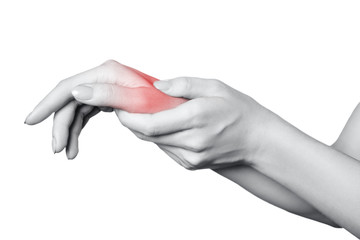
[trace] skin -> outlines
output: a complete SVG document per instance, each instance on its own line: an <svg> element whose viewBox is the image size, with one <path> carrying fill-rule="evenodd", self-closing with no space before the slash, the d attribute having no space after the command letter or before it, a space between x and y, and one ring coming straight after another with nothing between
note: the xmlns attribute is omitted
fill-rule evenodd
<svg viewBox="0 0 360 240"><path fill-rule="evenodd" d="M157 79L143 73L130 67L123 65L112 60L109 60L99 66L61 81L35 108L26 118L25 123L31 125L39 123L48 117L51 113L55 112L54 119L53 136L53 140L52 144L54 153L61 152L67 145L72 146L67 149L67 156L71 159L75 157L77 153L77 142L73 138L79 135L80 131L76 126L85 125L90 117L97 114L99 110L110 111L114 108L125 110L129 112L144 113L152 113L161 111L172 108L187 101L185 98L177 98L169 96L156 89L153 84ZM79 106L79 101L86 102L89 107ZM88 92L90 89L92 97L88 99ZM82 117L85 117L84 122L80 124ZM74 144L66 144L69 140ZM75 130L68 132L70 127ZM101 106L99 108L90 106ZM76 111L80 112L75 116ZM74 102L74 97L78 100ZM74 122L73 126L70 125Z"/></svg>
<svg viewBox="0 0 360 240"><path fill-rule="evenodd" d="M182 166L190 170L209 168L237 183L261 198L288 211L334 226L340 226L359 237L360 209L360 162L354 158L359 156L356 146L360 138L352 133L354 128L359 133L358 119L360 115L356 109L336 143L332 146L327 146L306 135L248 96L237 91L217 80L184 77L165 81L156 82L154 86L169 96L190 99L175 108L151 114L130 113L116 107L115 111L121 123L132 131L141 139L156 143L161 149ZM107 88L102 88L104 84L114 84L112 77L116 79L127 78L114 70L118 63L110 60L110 63L70 78L63 81L36 107L25 121L30 124L37 124L55 111L53 133L55 144L54 152L58 152L66 147L68 158L74 158L78 151L78 137L82 128L90 118L102 110L111 111L119 97L107 93ZM70 92L80 84L90 84L96 93L88 100L73 98ZM95 73L97 81L92 81ZM103 91L96 91L98 86ZM113 74L105 74L108 70ZM105 76L99 80L99 76Z"/></svg>
<svg viewBox="0 0 360 240"><path fill-rule="evenodd" d="M244 165L236 166L218 169L214 170L216 172L241 186L253 194L266 201L289 212L330 225L334 227L341 227L322 214L316 209L297 195L292 192L287 188L281 185L277 182L256 170L252 167ZM358 104L348 121L339 137L335 143L331 145L331 147L358 160L360 159L360 148L358 147L360 143L360 104Z"/></svg>
<svg viewBox="0 0 360 240"><path fill-rule="evenodd" d="M129 112L144 113L153 113L172 108L186 101L186 99L171 97L154 88L153 83L158 80L137 70L119 63L113 60L109 60L99 66L76 75L67 79L62 80L35 108L33 112L29 114L25 121L29 125L35 124L42 121L52 113L57 111L65 106L69 101L73 100L73 94L79 100L86 100L88 105L104 106L121 109ZM78 93L87 89L92 89L92 99L81 98Z"/></svg>

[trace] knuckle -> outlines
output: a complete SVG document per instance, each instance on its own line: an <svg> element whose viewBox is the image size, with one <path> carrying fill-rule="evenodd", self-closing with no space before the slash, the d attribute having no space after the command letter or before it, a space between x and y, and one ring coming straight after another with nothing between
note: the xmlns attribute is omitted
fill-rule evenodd
<svg viewBox="0 0 360 240"><path fill-rule="evenodd" d="M224 89L225 84L221 81L217 79L210 79L212 86L214 91L218 91Z"/></svg>
<svg viewBox="0 0 360 240"><path fill-rule="evenodd" d="M224 85L225 84L221 81L217 79L209 79L212 83L213 85L219 87L223 87Z"/></svg>
<svg viewBox="0 0 360 240"><path fill-rule="evenodd" d="M204 166L206 159L204 155L199 153L196 153L186 159L189 165L190 170L195 170L200 169Z"/></svg>
<svg viewBox="0 0 360 240"><path fill-rule="evenodd" d="M192 171L197 169L197 167L192 163L190 159L192 158L190 157L183 157L181 158L182 164L181 164L185 169L190 170Z"/></svg>
<svg viewBox="0 0 360 240"><path fill-rule="evenodd" d="M199 101L197 103L193 102L195 103L190 107L188 109L188 116L192 117L191 118L191 125L195 126L196 127L203 127L207 121L206 113L204 112L204 108L200 102L199 99L195 99L195 101Z"/></svg>
<svg viewBox="0 0 360 240"><path fill-rule="evenodd" d="M185 77L181 77L181 85L183 86L181 86L184 91L186 92L190 90L191 88L191 81L190 77L189 77L183 76Z"/></svg>
<svg viewBox="0 0 360 240"><path fill-rule="evenodd" d="M142 140L147 141L149 140L149 137L143 134L139 133L135 133L135 134L138 138Z"/></svg>
<svg viewBox="0 0 360 240"><path fill-rule="evenodd" d="M108 66L106 67L113 66L117 66L119 63L116 61L112 59L110 59L106 60L103 64L100 65L104 66Z"/></svg>
<svg viewBox="0 0 360 240"><path fill-rule="evenodd" d="M144 128L143 134L148 137L156 136L158 132L157 128L153 126L149 125L150 126L145 127L145 130Z"/></svg>
<svg viewBox="0 0 360 240"><path fill-rule="evenodd" d="M69 103L69 108L75 111L76 111L76 109L80 106L81 106L83 105L79 102L77 101L73 101Z"/></svg>
<svg viewBox="0 0 360 240"><path fill-rule="evenodd" d="M94 107L89 105L82 105L79 111L80 111L82 117L83 117L87 114L92 110L93 110Z"/></svg>
<svg viewBox="0 0 360 240"><path fill-rule="evenodd" d="M207 150L208 146L208 142L203 140L200 141L195 144L194 148L196 151L197 152L202 152L206 150Z"/></svg>
<svg viewBox="0 0 360 240"><path fill-rule="evenodd" d="M125 127L131 129L130 124L125 120L118 116L118 118L121 124Z"/></svg>
<svg viewBox="0 0 360 240"><path fill-rule="evenodd" d="M118 113L117 112L117 116L120 123L125 127L132 131L133 129L132 124L131 126L131 121L130 121L125 117L122 115Z"/></svg>
<svg viewBox="0 0 360 240"><path fill-rule="evenodd" d="M67 79L63 79L65 80L62 80L58 82L57 87L62 87L66 85L67 81Z"/></svg>
<svg viewBox="0 0 360 240"><path fill-rule="evenodd" d="M200 99L195 99L194 101L193 99L193 104L188 107L188 112L189 116L191 116L193 118L200 118L202 117L202 113L204 109L204 107L203 107Z"/></svg>
<svg viewBox="0 0 360 240"><path fill-rule="evenodd" d="M122 125L128 128L130 128L129 122L126 117L117 110L115 110L115 112L117 116L118 119Z"/></svg>
<svg viewBox="0 0 360 240"><path fill-rule="evenodd" d="M193 138L193 139L189 144L190 149L195 152L201 152L205 151L208 147L209 143L208 142L205 138L201 137L202 138Z"/></svg>
<svg viewBox="0 0 360 240"><path fill-rule="evenodd" d="M191 171L197 170L197 168L189 164L185 165L183 165L184 168Z"/></svg>
<svg viewBox="0 0 360 240"><path fill-rule="evenodd" d="M110 59L101 64L98 68L98 74L101 76L106 74L107 73L114 73L116 72L116 68L117 70L121 64L114 60Z"/></svg>
<svg viewBox="0 0 360 240"><path fill-rule="evenodd" d="M170 152L168 152L166 151L168 155L180 165L186 169L188 170L192 170L194 169L193 166L191 166L183 155L183 154L179 152L175 155L174 153Z"/></svg>

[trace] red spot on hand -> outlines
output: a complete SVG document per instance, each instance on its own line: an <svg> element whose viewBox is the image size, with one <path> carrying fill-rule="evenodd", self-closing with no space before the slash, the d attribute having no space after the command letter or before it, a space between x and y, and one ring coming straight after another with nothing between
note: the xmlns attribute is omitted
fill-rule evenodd
<svg viewBox="0 0 360 240"><path fill-rule="evenodd" d="M136 80L137 85L143 85L140 87L127 87L132 84L127 83L123 85L117 81L118 88L117 95L118 97L116 106L112 106L133 113L154 113L165 110L173 108L187 101L187 99L174 97L165 94L154 87L153 83L159 79L154 78L128 66L122 65L127 71L131 71L132 79Z"/></svg>

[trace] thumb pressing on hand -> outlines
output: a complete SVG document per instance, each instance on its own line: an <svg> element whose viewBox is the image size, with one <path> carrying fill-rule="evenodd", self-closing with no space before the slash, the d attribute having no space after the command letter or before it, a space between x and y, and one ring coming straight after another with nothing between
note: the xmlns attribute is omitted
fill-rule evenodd
<svg viewBox="0 0 360 240"><path fill-rule="evenodd" d="M168 95L175 97L181 97L191 99L202 97L208 97L215 96L219 95L219 90L222 84L219 80L211 79L206 79L190 77L178 77L180 78L169 79L171 80L158 81L154 82L154 86L159 90L163 92Z"/></svg>
<svg viewBox="0 0 360 240"><path fill-rule="evenodd" d="M114 84L95 83L97 84L91 84L79 85L72 90L72 94L77 101L89 105L104 107L110 107L123 110L134 113L153 113L172 108L186 101L186 99L170 97L163 93L152 87L138 87L134 88L126 87Z"/></svg>

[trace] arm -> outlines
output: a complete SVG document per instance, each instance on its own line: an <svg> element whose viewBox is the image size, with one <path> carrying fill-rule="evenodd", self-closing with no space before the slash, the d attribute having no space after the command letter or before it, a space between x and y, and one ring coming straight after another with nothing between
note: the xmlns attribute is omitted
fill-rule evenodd
<svg viewBox="0 0 360 240"><path fill-rule="evenodd" d="M334 148L345 153L346 154L354 158L359 160L360 158L360 103L359 103L353 112L351 116L347 122L342 132L337 140L332 146Z"/></svg>
<svg viewBox="0 0 360 240"><path fill-rule="evenodd" d="M298 215L328 224L335 227L339 226L322 214L307 202L277 182L259 172L250 166L241 165L232 167L216 169L214 171L239 185L256 196L271 204ZM360 156L360 103L354 111L348 121L338 139L332 146L335 149L359 160Z"/></svg>
<svg viewBox="0 0 360 240"><path fill-rule="evenodd" d="M53 134L53 149L54 153L60 152L65 146L68 159L72 159L77 155L78 149L78 140L81 130L89 119L98 113L100 109L89 105L124 108L128 111L150 112L173 107L181 103L181 99L168 96L155 89L152 85L156 79L131 68L113 61L108 61L98 67L72 77L64 81L55 88L39 105L26 120L26 122L32 124L36 123L52 112L50 111L55 111ZM236 167L218 169L217 172L242 186L246 189L264 200L288 211L335 226L332 222L320 214L310 205L287 189L276 182L248 166L238 166ZM59 109L54 108L55 105L62 106L69 98L71 89L78 101L84 103L81 105L75 101L71 101L67 104ZM92 89L92 97L88 98L86 91L88 91L90 86ZM143 98L143 106L137 107L136 102ZM57 95L63 97L62 101ZM168 102L173 105L166 106ZM116 83L112 86L108 83ZM134 92L134 96L130 96L132 92Z"/></svg>
<svg viewBox="0 0 360 240"><path fill-rule="evenodd" d="M317 208L317 203L310 199L296 188L290 188L291 184L288 179L283 180L276 176L274 169L263 167L266 157L269 157L268 163L275 161L277 156L271 151L270 144L276 144L276 140L285 143L293 142L297 144L292 137L299 136L306 136L296 129L263 107L247 96L227 86L219 81L185 77L171 80L166 82L156 82L155 86L165 94L175 97L183 97L191 100L173 109L168 110L153 114L132 114L119 110L115 110L121 123L134 132L141 139L154 142L172 158L181 165L188 169L215 168L222 168L241 164L254 167L257 172L263 174L258 176L268 176L281 186L285 187L313 206ZM27 123L34 124L44 119L54 111L58 113L65 108L64 104L69 101L71 90L78 84L84 84L81 79L92 79L96 82L105 80L96 75L92 76L90 71L66 80L60 84L41 102L27 119ZM128 99L119 99L112 95L100 95L101 91L95 91L104 88L100 83L94 90L92 98L86 100L76 99L84 104L106 106L106 101L110 100L110 107L122 106L122 100L128 103ZM339 224L354 232L349 226L357 223L352 215L347 222L339 221L322 209L318 209L325 215ZM75 113L68 111L72 113L60 114L68 121L57 121L71 123ZM79 114L74 119L76 128L81 129L81 121L87 122L87 117L77 121ZM70 139L77 139L78 133L72 127L67 134L75 133ZM276 131L281 131L285 138L277 139ZM335 158L344 155L333 149L332 154L336 154ZM304 148L294 154L303 154L307 148ZM348 178L353 176L342 173L343 178ZM319 197L330 199L330 195L324 195ZM346 207L354 206L351 200ZM283 170L279 163L277 171ZM279 154L282 147L279 149L274 153ZM54 124L54 129L60 129L55 126L56 114ZM112 70L110 76L116 76ZM72 146L72 140L66 144ZM300 157L296 156L289 163ZM313 139L312 143L319 143ZM356 172L358 168L351 169ZM105 99L110 96L115 98ZM312 151L319 153L324 151ZM90 111L85 108L84 112ZM107 76L101 73L102 77ZM95 100L100 100L95 104ZM296 149L301 145L296 145ZM358 214L354 210L353 214Z"/></svg>
<svg viewBox="0 0 360 240"><path fill-rule="evenodd" d="M279 117L274 115L273 119L267 122L265 141L262 148L258 153L252 165L256 170L271 178L305 200L324 215L356 236L360 237L360 162L353 158L319 142L307 135L303 133ZM353 124L349 124L346 129Z"/></svg>
<svg viewBox="0 0 360 240"><path fill-rule="evenodd" d="M273 205L295 214L320 222L327 224L334 227L339 227L337 224L322 214L315 208L297 195L292 192L287 188L270 178L249 166L239 166L217 169L213 170L216 172L226 178L236 183L251 193L263 200Z"/></svg>

